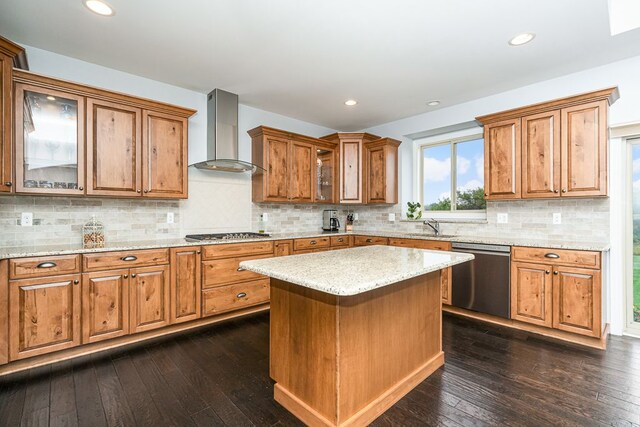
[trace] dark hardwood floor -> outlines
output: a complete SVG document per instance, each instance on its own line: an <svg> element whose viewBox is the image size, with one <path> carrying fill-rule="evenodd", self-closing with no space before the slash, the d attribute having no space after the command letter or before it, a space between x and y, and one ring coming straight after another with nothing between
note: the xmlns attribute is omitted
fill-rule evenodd
<svg viewBox="0 0 640 427"><path fill-rule="evenodd" d="M67 426L217 426L278 426L301 425L298 421L272 399L272 382L268 375L268 313L211 326L205 329L123 349L86 357L0 378L0 426L36 425ZM374 422L375 426L474 425L544 426L549 425L608 425L625 426L640 425L640 339L610 337L608 352L590 350L550 341L528 334L445 314L443 328L446 364Z"/></svg>

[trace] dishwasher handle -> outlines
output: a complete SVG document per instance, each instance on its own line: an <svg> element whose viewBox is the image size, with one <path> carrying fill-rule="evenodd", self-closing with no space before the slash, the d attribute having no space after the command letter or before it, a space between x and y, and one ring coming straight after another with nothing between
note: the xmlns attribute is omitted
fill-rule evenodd
<svg viewBox="0 0 640 427"><path fill-rule="evenodd" d="M501 252L497 252L478 250L460 249L456 248L452 248L452 252L468 253L473 254L484 254L488 255L497 256L510 257L510 253Z"/></svg>

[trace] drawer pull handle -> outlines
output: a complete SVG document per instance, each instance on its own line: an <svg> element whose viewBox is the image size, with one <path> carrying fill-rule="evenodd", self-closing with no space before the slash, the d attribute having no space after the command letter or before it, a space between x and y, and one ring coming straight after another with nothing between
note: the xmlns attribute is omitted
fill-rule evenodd
<svg viewBox="0 0 640 427"><path fill-rule="evenodd" d="M310 245L316 245L317 243L317 241L316 240L312 240L311 242L310 240Z"/></svg>
<svg viewBox="0 0 640 427"><path fill-rule="evenodd" d="M343 238L338 238L337 241L339 242L343 242L344 241Z"/></svg>
<svg viewBox="0 0 640 427"><path fill-rule="evenodd" d="M123 261L133 261L137 260L137 258L136 256L128 255L130 256L125 256L120 259Z"/></svg>
<svg viewBox="0 0 640 427"><path fill-rule="evenodd" d="M366 243L371 243L374 241L371 239L366 239Z"/></svg>
<svg viewBox="0 0 640 427"><path fill-rule="evenodd" d="M243 267L238 267L237 270L239 272L245 271L247 270Z"/></svg>
<svg viewBox="0 0 640 427"><path fill-rule="evenodd" d="M545 256L545 258L558 259L561 257L557 254L553 253L547 253L543 256Z"/></svg>
<svg viewBox="0 0 640 427"><path fill-rule="evenodd" d="M239 292L241 293L238 293L236 297L239 299L242 298L246 297L248 295L244 292Z"/></svg>
<svg viewBox="0 0 640 427"><path fill-rule="evenodd" d="M39 264L38 263L37 268L52 268L57 266L57 264L53 262L43 262Z"/></svg>

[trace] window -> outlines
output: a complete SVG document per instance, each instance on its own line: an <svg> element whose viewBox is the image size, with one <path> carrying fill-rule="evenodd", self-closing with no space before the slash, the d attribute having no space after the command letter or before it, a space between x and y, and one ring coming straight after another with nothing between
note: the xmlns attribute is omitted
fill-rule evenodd
<svg viewBox="0 0 640 427"><path fill-rule="evenodd" d="M420 176L420 196L423 210L427 212L443 211L451 213L484 214L486 207L486 202L484 198L484 141L481 135L471 136L432 143L426 143L418 145Z"/></svg>

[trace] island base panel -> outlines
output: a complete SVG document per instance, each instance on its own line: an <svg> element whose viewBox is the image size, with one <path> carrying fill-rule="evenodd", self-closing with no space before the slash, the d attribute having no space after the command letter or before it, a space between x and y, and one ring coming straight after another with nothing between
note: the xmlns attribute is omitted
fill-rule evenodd
<svg viewBox="0 0 640 427"><path fill-rule="evenodd" d="M438 271L353 296L336 296L271 278L271 340L270 375L276 382L273 398L308 425L328 426L367 425L437 369L444 364L441 339L441 298L440 275Z"/></svg>

